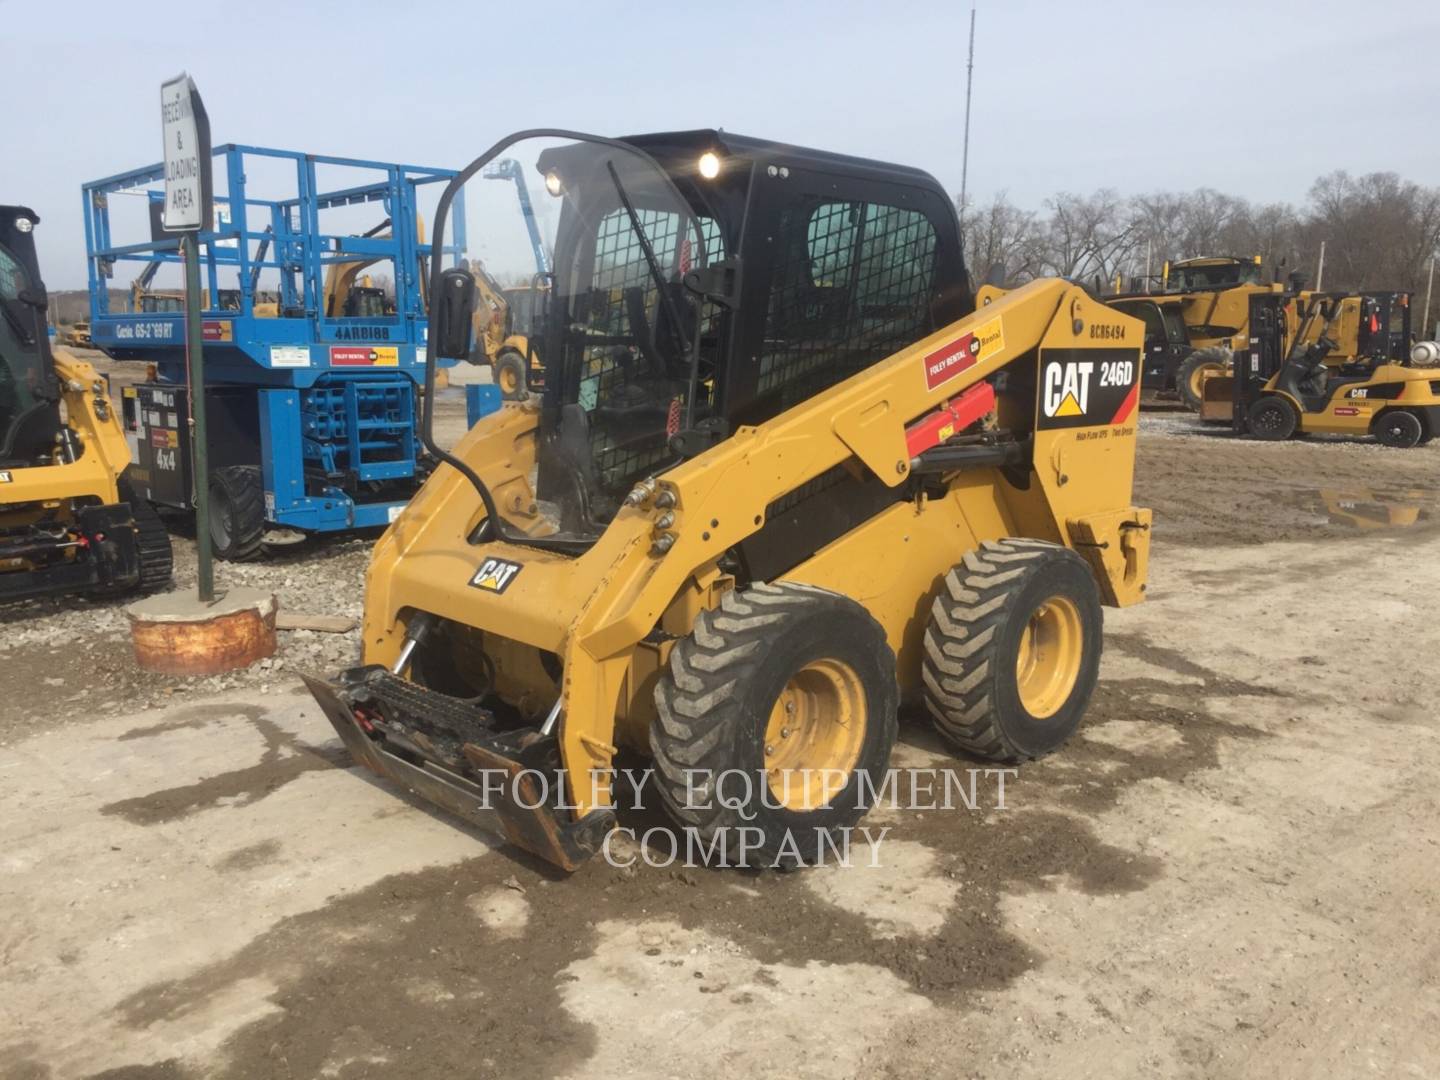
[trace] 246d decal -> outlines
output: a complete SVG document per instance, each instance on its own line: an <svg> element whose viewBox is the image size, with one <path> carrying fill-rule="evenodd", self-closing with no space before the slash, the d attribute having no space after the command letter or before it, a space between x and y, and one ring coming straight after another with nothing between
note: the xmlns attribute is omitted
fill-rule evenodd
<svg viewBox="0 0 1440 1080"><path fill-rule="evenodd" d="M1043 430L1120 424L1132 415L1138 402L1139 368L1134 350L1089 349L1085 350L1048 350L1041 353L1037 428Z"/></svg>

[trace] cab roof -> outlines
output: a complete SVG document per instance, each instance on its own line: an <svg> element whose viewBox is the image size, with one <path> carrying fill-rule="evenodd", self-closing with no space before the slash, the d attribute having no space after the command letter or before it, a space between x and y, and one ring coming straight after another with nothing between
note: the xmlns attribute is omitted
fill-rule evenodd
<svg viewBox="0 0 1440 1080"><path fill-rule="evenodd" d="M942 185L925 170L866 158L788 144L712 129L697 129L623 136L620 140L641 149L663 164L673 160L693 161L706 151L713 151L722 157L756 162L763 167L769 165L806 168L817 171L839 172L865 179L905 184L932 190L950 200Z"/></svg>

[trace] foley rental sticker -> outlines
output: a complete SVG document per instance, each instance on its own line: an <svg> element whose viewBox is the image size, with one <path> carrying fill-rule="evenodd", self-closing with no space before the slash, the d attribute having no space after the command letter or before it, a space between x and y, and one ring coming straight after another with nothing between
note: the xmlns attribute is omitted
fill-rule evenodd
<svg viewBox="0 0 1440 1080"><path fill-rule="evenodd" d="M975 364L988 358L1004 348L1002 322L997 316L983 324L974 331L926 355L924 359L926 385L928 390L933 390Z"/></svg>
<svg viewBox="0 0 1440 1080"><path fill-rule="evenodd" d="M335 366L398 366L398 348L391 346L330 346L330 365Z"/></svg>

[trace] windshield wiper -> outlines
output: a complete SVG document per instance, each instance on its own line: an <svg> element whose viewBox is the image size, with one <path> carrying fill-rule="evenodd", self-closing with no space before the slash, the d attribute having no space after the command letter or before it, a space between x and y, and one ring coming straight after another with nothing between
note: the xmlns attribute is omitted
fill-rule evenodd
<svg viewBox="0 0 1440 1080"><path fill-rule="evenodd" d="M661 302L665 305L667 314L681 339L684 352L690 352L690 342L671 293L667 286L654 252L630 198L612 162L607 159L606 166L620 201L627 214L640 246Z"/></svg>
<svg viewBox="0 0 1440 1080"><path fill-rule="evenodd" d="M673 297L665 282L657 260L630 198L611 161L607 160L606 165L617 193L639 241L650 274L681 344L682 352L688 353L688 364L684 424L686 430L694 427L700 356L702 312L697 311L694 338L688 335ZM677 224L677 236L683 237L689 232L690 218L683 217ZM704 240L703 235L697 227L697 234L702 250L702 264ZM678 460L683 460L685 455L682 451Z"/></svg>

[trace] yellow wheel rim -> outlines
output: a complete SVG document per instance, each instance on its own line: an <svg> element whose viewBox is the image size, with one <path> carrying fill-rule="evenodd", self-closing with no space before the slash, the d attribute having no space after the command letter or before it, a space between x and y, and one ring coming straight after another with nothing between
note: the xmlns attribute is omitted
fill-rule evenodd
<svg viewBox="0 0 1440 1080"><path fill-rule="evenodd" d="M503 393L508 394L516 393L519 388L519 378L515 369L509 365L503 365L498 372L498 381Z"/></svg>
<svg viewBox="0 0 1440 1080"><path fill-rule="evenodd" d="M1031 614L1021 637L1016 663L1016 675L1021 703L1032 718L1043 720L1053 716L1067 700L1079 676L1084 640L1081 618L1077 607L1069 598L1054 596L1043 601Z"/></svg>
<svg viewBox="0 0 1440 1080"><path fill-rule="evenodd" d="M774 802L794 811L815 810L827 805L846 785L859 759L867 724L865 697L860 678L848 664L830 658L808 663L790 678L773 705L765 732L764 759L768 787Z"/></svg>

